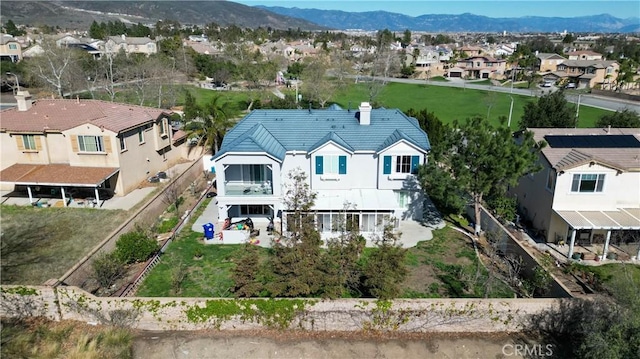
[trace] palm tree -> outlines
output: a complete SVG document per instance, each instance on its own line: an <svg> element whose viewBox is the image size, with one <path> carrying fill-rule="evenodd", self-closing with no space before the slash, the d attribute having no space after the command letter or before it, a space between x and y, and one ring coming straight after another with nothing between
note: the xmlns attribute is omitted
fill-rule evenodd
<svg viewBox="0 0 640 359"><path fill-rule="evenodd" d="M187 122L185 126L189 138L193 138L197 139L197 145L203 146L211 150L212 154L217 153L221 142L227 130L234 124L237 113L236 108L230 103L223 100L221 96L216 95L204 106L197 105L192 95L188 91L185 98L185 118Z"/></svg>

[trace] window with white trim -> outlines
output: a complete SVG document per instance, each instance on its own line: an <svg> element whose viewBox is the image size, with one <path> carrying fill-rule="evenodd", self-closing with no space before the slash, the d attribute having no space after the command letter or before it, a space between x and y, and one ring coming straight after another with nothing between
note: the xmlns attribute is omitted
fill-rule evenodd
<svg viewBox="0 0 640 359"><path fill-rule="evenodd" d="M80 135L76 138L78 139L79 150L82 152L104 152L104 145L102 136L84 136Z"/></svg>
<svg viewBox="0 0 640 359"><path fill-rule="evenodd" d="M160 136L162 136L164 137L168 135L167 127L168 127L167 119L162 119L159 124Z"/></svg>
<svg viewBox="0 0 640 359"><path fill-rule="evenodd" d="M553 192L555 184L556 174L555 170L550 168L549 168L547 172L547 178L546 185L546 189Z"/></svg>
<svg viewBox="0 0 640 359"><path fill-rule="evenodd" d="M123 151L127 150L126 145L126 143L124 135L121 135L117 138L119 138L120 150Z"/></svg>
<svg viewBox="0 0 640 359"><path fill-rule="evenodd" d="M397 156L396 159L396 173L411 173L411 157L413 156Z"/></svg>
<svg viewBox="0 0 640 359"><path fill-rule="evenodd" d="M10 44L8 45L10 50L17 50L18 48L17 44Z"/></svg>
<svg viewBox="0 0 640 359"><path fill-rule="evenodd" d="M324 174L339 174L339 156L333 155L324 155L323 158L323 166Z"/></svg>
<svg viewBox="0 0 640 359"><path fill-rule="evenodd" d="M145 142L144 137L144 130L145 129L141 128L139 129L138 130L138 139L140 144L143 144Z"/></svg>
<svg viewBox="0 0 640 359"><path fill-rule="evenodd" d="M605 178L605 174L574 174L572 182L571 192L582 192L586 193L593 192L602 192Z"/></svg>
<svg viewBox="0 0 640 359"><path fill-rule="evenodd" d="M24 148L24 150L33 150L33 151L37 150L37 148L35 140L35 135L22 135L22 139Z"/></svg>
<svg viewBox="0 0 640 359"><path fill-rule="evenodd" d="M323 232L331 232L332 230L331 215L330 213L318 213L316 216L316 223L318 231Z"/></svg>
<svg viewBox="0 0 640 359"><path fill-rule="evenodd" d="M397 191L398 200L398 204L400 208L408 208L410 201L410 197L409 192L405 191L399 191L398 193Z"/></svg>

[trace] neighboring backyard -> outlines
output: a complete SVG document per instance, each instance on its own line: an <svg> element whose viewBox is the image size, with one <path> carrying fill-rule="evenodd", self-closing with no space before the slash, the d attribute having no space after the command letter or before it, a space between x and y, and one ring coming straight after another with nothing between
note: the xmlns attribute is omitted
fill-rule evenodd
<svg viewBox="0 0 640 359"><path fill-rule="evenodd" d="M127 218L128 212L120 210L107 210L87 208L42 208L27 206L1 205L0 209L1 247L1 284L21 284L40 285L49 279L61 276Z"/></svg>

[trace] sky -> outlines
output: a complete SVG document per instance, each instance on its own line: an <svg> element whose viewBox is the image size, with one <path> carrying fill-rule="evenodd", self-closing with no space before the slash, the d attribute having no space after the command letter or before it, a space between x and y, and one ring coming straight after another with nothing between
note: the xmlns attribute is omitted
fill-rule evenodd
<svg viewBox="0 0 640 359"><path fill-rule="evenodd" d="M230 0L250 6L257 5L321 9L326 10L340 10L350 12L359 12L381 10L413 16L418 16L428 14L455 14L470 13L494 18L507 17L541 16L550 17L570 17L607 14L620 18L640 17L640 1L576 0L512 0L508 1L466 0L433 1L429 0L400 1L388 0L327 0L323 1L307 0Z"/></svg>

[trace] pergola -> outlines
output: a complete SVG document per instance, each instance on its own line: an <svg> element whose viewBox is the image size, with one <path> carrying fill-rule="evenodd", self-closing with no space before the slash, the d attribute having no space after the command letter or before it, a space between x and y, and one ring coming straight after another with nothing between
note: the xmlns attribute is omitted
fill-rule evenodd
<svg viewBox="0 0 640 359"><path fill-rule="evenodd" d="M607 230L606 238L603 250L603 257L606 258L609 247L611 232L615 230L640 230L640 208L619 208L621 209L610 211L555 211L571 228L571 235L569 245L568 258L572 257L574 250L576 235L577 231L582 229L587 230ZM640 246L636 257L640 259Z"/></svg>
<svg viewBox="0 0 640 359"><path fill-rule="evenodd" d="M32 188L39 186L60 187L61 198L66 208L68 198L65 189L72 188L85 188L94 190L96 204L99 203L100 199L98 190L104 182L119 172L119 168L105 167L85 167L73 166L66 164L14 164L0 172L0 181L10 183L19 186L26 186L30 203L34 203Z"/></svg>

